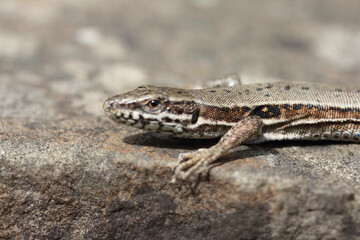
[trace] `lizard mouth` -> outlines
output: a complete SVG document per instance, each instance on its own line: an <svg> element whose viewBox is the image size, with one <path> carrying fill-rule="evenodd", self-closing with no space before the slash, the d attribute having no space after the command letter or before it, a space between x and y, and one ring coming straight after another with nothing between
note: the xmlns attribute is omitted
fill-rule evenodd
<svg viewBox="0 0 360 240"><path fill-rule="evenodd" d="M112 100L109 99L104 102L103 107L104 110L106 115L111 119L119 123L127 124L128 125L139 128L143 128L142 126L143 124L141 123L143 119L138 112L130 111L123 107L125 106L118 106L119 104Z"/></svg>
<svg viewBox="0 0 360 240"><path fill-rule="evenodd" d="M170 122L164 122L160 115L154 115L137 110L131 109L127 109L126 106L118 107L116 102L110 100L106 100L103 105L103 108L107 116L114 121L119 123L128 125L137 128L146 130L152 132L157 132L175 135L180 135L183 131L183 127L180 123Z"/></svg>

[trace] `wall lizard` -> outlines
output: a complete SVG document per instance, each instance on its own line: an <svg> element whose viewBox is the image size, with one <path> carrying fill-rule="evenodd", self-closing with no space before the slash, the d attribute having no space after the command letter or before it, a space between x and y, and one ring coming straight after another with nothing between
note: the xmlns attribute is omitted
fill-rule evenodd
<svg viewBox="0 0 360 240"><path fill-rule="evenodd" d="M174 180L179 179L185 180L191 176L196 176L201 173L206 173L212 163L235 147L241 144L249 144L277 140L333 140L355 142L360 142L360 89L341 88L320 84L284 82L230 86L199 89L187 89L147 86L141 86L130 92L113 96L105 101L103 107L107 116L114 121L150 131L171 134L179 137L200 139L221 137L220 141L215 145L209 148L180 154L178 164L175 170Z"/></svg>

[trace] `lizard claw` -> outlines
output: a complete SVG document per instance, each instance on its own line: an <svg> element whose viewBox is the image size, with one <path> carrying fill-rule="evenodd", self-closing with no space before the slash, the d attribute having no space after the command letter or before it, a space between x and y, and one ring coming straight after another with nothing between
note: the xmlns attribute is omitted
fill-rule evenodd
<svg viewBox="0 0 360 240"><path fill-rule="evenodd" d="M179 157L178 165L175 169L175 173L172 182L176 182L177 178L179 180L186 180L191 176L198 176L208 172L209 168L209 164L214 161L217 157L208 149L198 149L197 151L189 152L180 154Z"/></svg>
<svg viewBox="0 0 360 240"><path fill-rule="evenodd" d="M195 159L193 158L197 157L195 156L200 154L206 150L205 148L200 148L202 149L197 149L199 150L184 153L180 153L178 157L178 164L184 163L185 162L190 161L193 162L193 160L191 161L191 159Z"/></svg>

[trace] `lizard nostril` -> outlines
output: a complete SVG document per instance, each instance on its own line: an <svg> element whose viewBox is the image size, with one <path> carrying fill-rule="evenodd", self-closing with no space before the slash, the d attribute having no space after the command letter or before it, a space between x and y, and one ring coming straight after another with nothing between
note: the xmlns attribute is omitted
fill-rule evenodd
<svg viewBox="0 0 360 240"><path fill-rule="evenodd" d="M114 104L115 105L113 100L107 101L109 100L105 101L103 105L103 109L106 111L110 111L109 110L114 108Z"/></svg>

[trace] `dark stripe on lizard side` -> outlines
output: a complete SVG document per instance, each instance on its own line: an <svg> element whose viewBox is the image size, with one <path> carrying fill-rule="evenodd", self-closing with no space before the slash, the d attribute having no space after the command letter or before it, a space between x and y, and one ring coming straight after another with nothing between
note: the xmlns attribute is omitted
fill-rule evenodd
<svg viewBox="0 0 360 240"><path fill-rule="evenodd" d="M282 104L280 105L273 104L269 105L262 105L251 108L247 107L240 107L236 106L232 107L220 107L205 105L201 105L200 110L200 117L214 121L225 121L229 123L235 123L240 121L243 117L251 115L256 115L263 119L277 119L292 120L290 119L305 117L309 119L346 119L351 118L360 120L360 107L347 107L345 108L329 106L308 104Z"/></svg>

